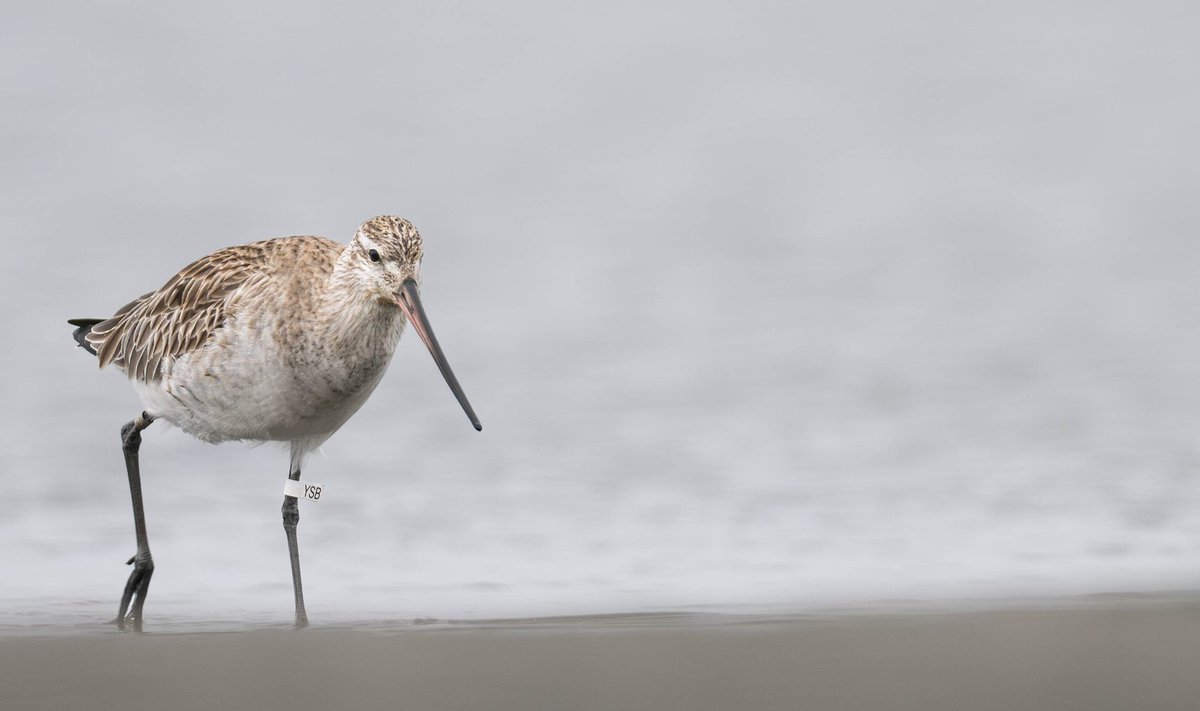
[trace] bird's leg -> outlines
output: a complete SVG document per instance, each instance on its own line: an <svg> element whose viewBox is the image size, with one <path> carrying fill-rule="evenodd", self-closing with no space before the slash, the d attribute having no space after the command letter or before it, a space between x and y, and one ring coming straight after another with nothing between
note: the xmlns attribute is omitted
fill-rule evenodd
<svg viewBox="0 0 1200 711"><path fill-rule="evenodd" d="M149 547L144 514L140 479L139 452L141 441L141 431L151 424L155 418L144 412L121 428L122 445L128 476L133 509L138 552L126 563L135 565L124 589L115 623L123 630L130 621L135 631L142 632L142 612L154 568L154 564ZM130 608L131 598L134 602Z"/></svg>
<svg viewBox="0 0 1200 711"><path fill-rule="evenodd" d="M295 601L295 627L299 629L308 626L308 622L303 595L296 528L299 520L299 512L298 501L296 497L285 495L282 507L282 513L283 525L288 542ZM294 466L289 474L289 479L293 481L300 481L300 470L298 466Z"/></svg>

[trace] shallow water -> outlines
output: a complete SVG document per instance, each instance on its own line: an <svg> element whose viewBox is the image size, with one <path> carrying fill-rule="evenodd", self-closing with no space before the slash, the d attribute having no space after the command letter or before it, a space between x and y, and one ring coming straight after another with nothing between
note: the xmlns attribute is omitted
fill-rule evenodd
<svg viewBox="0 0 1200 711"><path fill-rule="evenodd" d="M192 7L126 17L80 5L66 18L29 8L6 29L4 86L23 108L0 117L13 149L0 214L10 251L2 266L5 332L0 482L9 508L0 521L0 625L83 624L113 613L134 542L116 430L139 409L126 383L73 347L66 317L106 315L210 249L263 237L312 232L346 240L360 220L382 211L407 214L427 236L425 302L440 338L485 427L473 432L417 340L406 337L380 389L304 473L329 488L326 502L303 505L300 535L309 613L316 620L512 617L778 605L800 610L856 601L1195 588L1200 582L1200 303L1194 281L1200 254L1193 203L1197 101L1177 88L1195 84L1194 10L1132 16L1043 10L1034 24L989 9L951 10L930 26L882 8L866 23L835 8L713 7L679 24L680 9L579 17L536 5L457 16L442 8L401 18L377 7L329 17L301 7L264 35L267 14L228 23ZM291 585L278 511L287 458L277 447L209 446L155 424L142 447L148 525L157 566L149 613L182 626L287 622ZM358 43L363 21L389 26L411 27L404 48ZM294 36L321 40L288 65Z"/></svg>

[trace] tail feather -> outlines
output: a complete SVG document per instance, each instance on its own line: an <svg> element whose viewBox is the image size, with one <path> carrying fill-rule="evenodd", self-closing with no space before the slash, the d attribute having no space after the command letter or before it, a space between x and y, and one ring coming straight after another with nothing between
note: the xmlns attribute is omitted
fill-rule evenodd
<svg viewBox="0 0 1200 711"><path fill-rule="evenodd" d="M98 324L102 323L105 319L91 319L84 318L80 319L69 319L67 323L78 328L72 334L77 343L91 354L96 355L96 351L87 341L86 337L93 327Z"/></svg>

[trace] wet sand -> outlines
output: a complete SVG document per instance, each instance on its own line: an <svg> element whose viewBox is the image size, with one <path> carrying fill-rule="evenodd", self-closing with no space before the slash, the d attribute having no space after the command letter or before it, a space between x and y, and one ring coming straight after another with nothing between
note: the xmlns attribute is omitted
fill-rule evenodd
<svg viewBox="0 0 1200 711"><path fill-rule="evenodd" d="M355 629L264 630L222 633L98 633L91 636L0 637L0 709L398 709L856 709L918 710L951 709L1195 709L1200 702L1200 604L1189 602L1041 610L804 618L661 616L431 625L386 631Z"/></svg>

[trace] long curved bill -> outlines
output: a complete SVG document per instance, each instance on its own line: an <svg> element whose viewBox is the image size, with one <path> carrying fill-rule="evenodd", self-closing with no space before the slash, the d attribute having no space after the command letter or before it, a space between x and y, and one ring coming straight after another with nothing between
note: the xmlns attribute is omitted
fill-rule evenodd
<svg viewBox="0 0 1200 711"><path fill-rule="evenodd" d="M481 431L482 426L449 364L438 342L423 308L416 282L411 278L405 280L395 298L397 304L402 310L429 351L451 390L477 431Z"/></svg>

